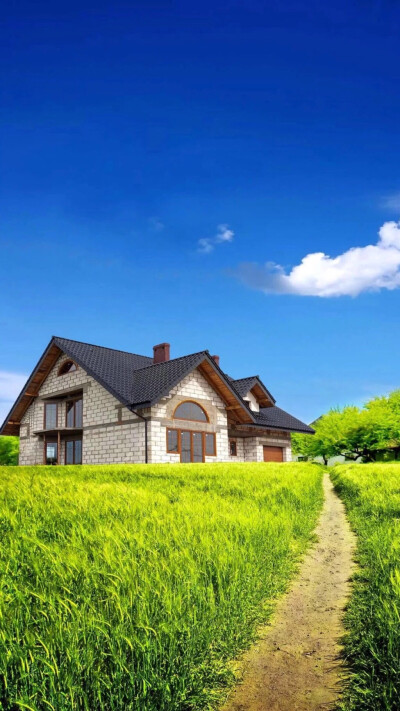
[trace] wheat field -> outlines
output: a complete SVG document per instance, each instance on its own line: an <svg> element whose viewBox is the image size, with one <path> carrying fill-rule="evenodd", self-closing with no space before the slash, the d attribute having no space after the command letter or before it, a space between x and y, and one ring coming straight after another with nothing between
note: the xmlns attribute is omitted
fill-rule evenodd
<svg viewBox="0 0 400 711"><path fill-rule="evenodd" d="M300 556L309 543L322 503L321 471L316 465L298 464L141 465L61 467L2 467L0 473L0 706L2 710L167 711L213 708L232 677L230 660L252 642L257 624L269 617L272 600L286 589Z"/></svg>

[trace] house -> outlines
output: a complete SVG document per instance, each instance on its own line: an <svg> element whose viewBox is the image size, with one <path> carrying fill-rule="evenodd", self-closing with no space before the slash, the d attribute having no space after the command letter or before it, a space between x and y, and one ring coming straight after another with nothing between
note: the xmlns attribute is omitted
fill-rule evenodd
<svg viewBox="0 0 400 711"><path fill-rule="evenodd" d="M218 356L211 356L207 350L170 360L170 345L165 343L154 346L152 357L130 353L53 336L2 426L0 434L20 436L20 464L93 464L127 462L146 463L167 462L289 461L291 457L290 432L314 433L312 428L276 406L274 398L257 375L234 380L222 371Z"/></svg>

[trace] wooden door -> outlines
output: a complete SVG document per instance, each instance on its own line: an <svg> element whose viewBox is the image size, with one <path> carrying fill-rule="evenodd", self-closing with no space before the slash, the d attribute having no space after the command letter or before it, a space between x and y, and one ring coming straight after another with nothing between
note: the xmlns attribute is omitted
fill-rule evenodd
<svg viewBox="0 0 400 711"><path fill-rule="evenodd" d="M263 446L263 454L265 462L283 462L283 448L275 446Z"/></svg>

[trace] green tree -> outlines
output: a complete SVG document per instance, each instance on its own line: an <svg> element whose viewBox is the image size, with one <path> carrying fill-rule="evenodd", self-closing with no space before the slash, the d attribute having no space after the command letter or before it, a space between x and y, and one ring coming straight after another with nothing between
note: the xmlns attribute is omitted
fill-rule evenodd
<svg viewBox="0 0 400 711"><path fill-rule="evenodd" d="M19 443L19 437L0 436L0 465L18 465Z"/></svg>
<svg viewBox="0 0 400 711"><path fill-rule="evenodd" d="M379 450L387 448L394 439L394 432L397 431L399 446L400 444L400 391L398 397L393 399L391 416L388 415L388 404L380 399L373 405L369 403L361 409L354 406L348 406L342 409L332 409L313 423L316 435L293 435L293 448L294 452L310 459L321 457L326 465L331 457L340 455L352 460L375 461Z"/></svg>

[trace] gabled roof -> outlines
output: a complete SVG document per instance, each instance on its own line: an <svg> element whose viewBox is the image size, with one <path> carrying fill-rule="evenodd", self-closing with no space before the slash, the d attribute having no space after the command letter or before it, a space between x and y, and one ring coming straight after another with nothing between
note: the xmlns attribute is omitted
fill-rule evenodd
<svg viewBox="0 0 400 711"><path fill-rule="evenodd" d="M273 405L276 401L272 395L265 386L258 375L250 376L240 379L232 380L241 397L245 397L248 393L250 391L254 389L254 393L261 404L265 404L268 408L267 402Z"/></svg>
<svg viewBox="0 0 400 711"><path fill-rule="evenodd" d="M131 409L153 405L170 392L184 377L197 368L219 394L233 417L238 421L244 423L254 423L254 418L236 389L233 382L229 381L207 351L203 351L160 363L154 364L152 358L54 336L51 340L12 408L0 430L0 434L18 434L22 416L33 400L38 394L41 386L60 355L64 353L72 359L125 406Z"/></svg>
<svg viewBox="0 0 400 711"><path fill-rule="evenodd" d="M267 428L283 430L308 434L314 434L315 430L280 408L276 406L271 407L261 408L259 413L255 412L253 414L258 424Z"/></svg>
<svg viewBox="0 0 400 711"><path fill-rule="evenodd" d="M180 357L160 363L154 364L153 358L54 336L51 340L22 390L0 430L0 434L18 434L21 420L26 410L38 394L44 381L62 353L66 354L125 406L132 410L152 406L165 396L187 375L197 368L213 389L217 391L224 402L228 413L228 421L271 429L276 429L313 434L313 429L274 405L275 401L258 376L253 376L235 380L226 375L206 350ZM250 390L254 392L259 402L266 405L258 413L250 410L243 398Z"/></svg>
<svg viewBox="0 0 400 711"><path fill-rule="evenodd" d="M153 364L153 359L149 357L72 340L53 336L54 343L95 379L125 405L132 405L132 379L136 371Z"/></svg>

